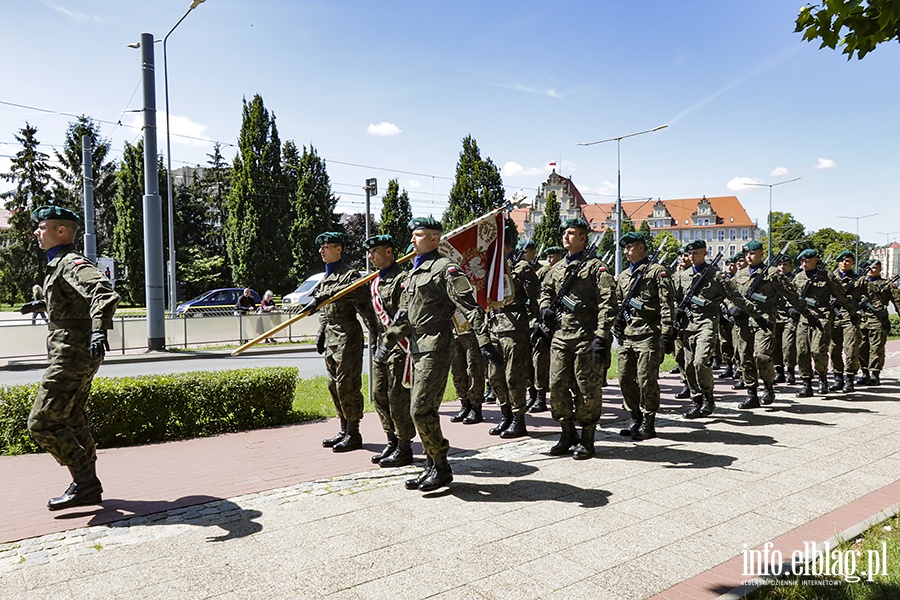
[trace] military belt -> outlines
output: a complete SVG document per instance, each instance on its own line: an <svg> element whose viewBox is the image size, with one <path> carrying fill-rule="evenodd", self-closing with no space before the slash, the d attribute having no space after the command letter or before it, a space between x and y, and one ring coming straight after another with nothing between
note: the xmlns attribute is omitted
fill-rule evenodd
<svg viewBox="0 0 900 600"><path fill-rule="evenodd" d="M69 319L67 320L56 320L48 323L48 330L53 331L59 329L78 329L89 330L91 325L91 319Z"/></svg>
<svg viewBox="0 0 900 600"><path fill-rule="evenodd" d="M324 323L330 325L341 325L349 323L357 320L355 315L347 317L339 318L324 317Z"/></svg>
<svg viewBox="0 0 900 600"><path fill-rule="evenodd" d="M415 327L414 330L416 334L426 334L426 335L439 333L453 328L453 323L449 320L444 320L442 321L437 321Z"/></svg>

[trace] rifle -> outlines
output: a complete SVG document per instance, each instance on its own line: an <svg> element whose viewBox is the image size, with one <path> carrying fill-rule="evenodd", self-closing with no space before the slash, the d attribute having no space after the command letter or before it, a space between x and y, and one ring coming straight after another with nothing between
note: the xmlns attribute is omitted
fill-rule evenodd
<svg viewBox="0 0 900 600"><path fill-rule="evenodd" d="M635 294L649 267L655 263L658 256L665 241L663 240L650 257L646 265L632 280L630 287L621 304L613 325L613 332L620 345L623 343L626 326L631 323L633 317L629 311L630 307L639 310L643 309L643 303L634 298Z"/></svg>
<svg viewBox="0 0 900 600"><path fill-rule="evenodd" d="M771 266L770 262L768 259L764 264L764 269L758 272L753 275L754 279L744 296L748 300L754 302L762 303L766 302L767 298L766 296L757 293L757 290L764 280L765 278L765 274ZM787 242L781 252L776 255L772 255L772 258L785 253L791 242Z"/></svg>
<svg viewBox="0 0 900 600"><path fill-rule="evenodd" d="M555 328L560 319L560 313L564 308L570 312L574 311L575 303L567 294L578 278L578 271L583 263L593 257L598 245L598 238L594 235L594 240L583 251L582 258L567 265L565 278L556 294L547 308L554 316L552 326L539 319L536 325L536 332L545 340L551 340Z"/></svg>
<svg viewBox="0 0 900 600"><path fill-rule="evenodd" d="M808 278L808 280L804 287L800 296L802 300L804 300L807 305L809 312L807 315L807 319L812 326L820 331L823 331L823 326L821 322L809 309L816 307L815 301L810 302L811 298L808 298L808 294L813 284L817 282L819 277L820 269L816 268L813 272L813 276Z"/></svg>
<svg viewBox="0 0 900 600"><path fill-rule="evenodd" d="M674 323L674 327L677 333L687 325L688 316L691 311L691 303L700 307L705 306L706 301L696 296L708 280L708 276L715 271L715 268L723 255L720 250L711 263L709 263L701 275L694 278L688 291L678 305L675 312L676 318Z"/></svg>

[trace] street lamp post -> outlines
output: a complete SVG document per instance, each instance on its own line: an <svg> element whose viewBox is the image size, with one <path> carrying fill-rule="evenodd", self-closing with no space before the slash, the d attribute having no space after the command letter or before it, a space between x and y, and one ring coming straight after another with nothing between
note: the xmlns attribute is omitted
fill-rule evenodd
<svg viewBox="0 0 900 600"><path fill-rule="evenodd" d="M860 240L859 231L859 221L862 219L878 215L878 213L873 213L868 215L858 216L838 216L838 218L852 219L856 219L856 239L855 264L858 269L859 261L859 244Z"/></svg>
<svg viewBox="0 0 900 600"><path fill-rule="evenodd" d="M781 185L793 182L802 178L798 177L788 180L787 180L772 184L752 183L746 183L745 185L764 187L768 187L770 192L769 197L768 225L767 232L768 239L767 264L772 265L772 214L773 210L772 197L772 188Z"/></svg>
<svg viewBox="0 0 900 600"><path fill-rule="evenodd" d="M886 235L886 244L884 245L889 246L891 243L890 236L897 233L900 233L900 231L893 231L891 232L876 232L877 234L881 234Z"/></svg>
<svg viewBox="0 0 900 600"><path fill-rule="evenodd" d="M193 0L188 10L170 30L163 39L164 77L164 86L166 118L167 168L167 175L168 233L169 246L168 251L169 314L174 315L177 303L176 265L174 233L174 208L172 176L170 118L167 67L167 40L172 33L190 13L194 9L206 0Z"/></svg>
<svg viewBox="0 0 900 600"><path fill-rule="evenodd" d="M589 146L612 141L615 141L617 146L617 182L618 192L615 210L616 214L616 238L620 237L622 228L622 209L621 176L620 143L623 139L658 131L667 127L667 125L662 125L655 128L625 135L592 142L579 143L576 145L585 146ZM622 272L622 253L617 249L615 252L615 271L617 276ZM616 239L616 244L618 243L618 239Z"/></svg>

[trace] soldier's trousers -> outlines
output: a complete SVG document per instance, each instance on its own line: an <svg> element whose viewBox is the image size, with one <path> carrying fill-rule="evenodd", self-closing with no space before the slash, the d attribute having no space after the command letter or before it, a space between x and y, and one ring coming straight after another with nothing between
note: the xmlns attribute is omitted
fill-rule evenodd
<svg viewBox="0 0 900 600"><path fill-rule="evenodd" d="M349 421L360 421L363 416L363 396L361 390L361 378L364 340L361 327L358 321L353 321L343 325L331 324L326 327L326 342L325 361L328 378L328 388L337 412L338 416Z"/></svg>
<svg viewBox="0 0 900 600"><path fill-rule="evenodd" d="M756 387L759 381L770 384L774 381L775 376L772 355L772 332L761 329L756 323L746 319L735 321L741 340L740 345L741 349L740 360L743 382L748 387Z"/></svg>
<svg viewBox="0 0 900 600"><path fill-rule="evenodd" d="M830 352L832 372L836 374L843 373L850 376L855 375L859 368L859 358L860 330L848 320L835 321L831 330Z"/></svg>
<svg viewBox="0 0 900 600"><path fill-rule="evenodd" d="M618 353L618 375L625 408L631 412L656 412L660 404L660 391L658 383L659 375L659 366L663 356L659 343L659 336L655 334L638 338L628 338L624 339Z"/></svg>
<svg viewBox="0 0 900 600"><path fill-rule="evenodd" d="M498 366L492 363L488 365L491 388L496 394L497 404L501 406L509 404L516 415L523 415L526 411L526 395L527 381L525 375L531 362L530 348L528 344L528 331L496 333L491 332L490 337L492 342L502 356L502 364Z"/></svg>
<svg viewBox="0 0 900 600"><path fill-rule="evenodd" d="M822 324L822 331L812 327L804 317L797 326L796 335L797 356L800 378L813 378L813 364L815 368L815 373L822 377L827 376L829 356L828 352L831 336L831 324L829 319L825 318L820 319Z"/></svg>
<svg viewBox="0 0 900 600"><path fill-rule="evenodd" d="M686 378L692 397L697 397L712 391L714 385L712 368L710 366L710 360L715 351L715 343L718 336L715 322L705 324L695 331L681 331L681 338L684 351L684 370Z"/></svg>
<svg viewBox="0 0 900 600"><path fill-rule="evenodd" d="M776 320L773 320L773 329L770 336L772 348L772 361L774 365L780 366L784 365L783 353L782 346L783 342L784 322Z"/></svg>
<svg viewBox="0 0 900 600"><path fill-rule="evenodd" d="M47 451L60 465L71 466L96 461L96 445L90 431L90 426L86 408L92 381L101 363L101 359L89 357L90 332L86 330L72 330L58 329L50 332L47 344L50 364L43 377L27 423L28 430L40 447Z"/></svg>
<svg viewBox="0 0 900 600"><path fill-rule="evenodd" d="M788 371L793 371L797 363L796 329L797 325L790 318L784 325L781 348L782 350L782 363Z"/></svg>
<svg viewBox="0 0 900 600"><path fill-rule="evenodd" d="M735 350L733 336L733 324L722 317L719 323L719 342L722 361L725 363L729 363L735 360Z"/></svg>
<svg viewBox="0 0 900 600"><path fill-rule="evenodd" d="M454 335L454 350L452 358L452 378L457 397L461 401L467 401L471 404L479 405L483 403L486 366L477 344L474 334Z"/></svg>
<svg viewBox="0 0 900 600"><path fill-rule="evenodd" d="M549 389L550 348L550 342L542 338L534 343L532 350L532 359L535 373L534 382L535 387L542 390Z"/></svg>
<svg viewBox="0 0 900 600"><path fill-rule="evenodd" d="M453 351L448 339L446 346L442 345L430 352L413 355L413 366L411 396L411 415L422 442L425 454L433 459L445 456L450 448L449 441L443 437L439 415L439 410L447 383Z"/></svg>
<svg viewBox="0 0 900 600"><path fill-rule="evenodd" d="M885 348L887 339L885 330L879 326L860 330L862 338L862 342L865 347L865 361L862 366L868 369L871 375L879 374L884 367L885 359Z"/></svg>
<svg viewBox="0 0 900 600"><path fill-rule="evenodd" d="M389 434L394 433L401 441L408 441L414 438L416 433L411 414L410 389L403 386L403 377L407 354L397 347L387 358L384 362L373 361L373 400L384 431Z"/></svg>
<svg viewBox="0 0 900 600"><path fill-rule="evenodd" d="M594 362L590 349L592 339L564 340L555 335L551 342L550 357L550 388L551 416L557 422L572 421L581 426L594 426L599 422L602 410L602 364Z"/></svg>

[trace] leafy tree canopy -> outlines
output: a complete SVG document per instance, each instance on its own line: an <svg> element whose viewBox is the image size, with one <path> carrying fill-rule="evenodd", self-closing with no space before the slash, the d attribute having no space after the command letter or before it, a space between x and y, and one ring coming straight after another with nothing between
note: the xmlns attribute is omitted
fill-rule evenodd
<svg viewBox="0 0 900 600"><path fill-rule="evenodd" d="M896 0L823 0L822 2L802 7L796 20L795 33L803 33L804 41L820 40L820 48L827 47L835 50L840 44L849 61L854 55L859 59L875 49L877 45L893 40L900 40L900 3Z"/></svg>

